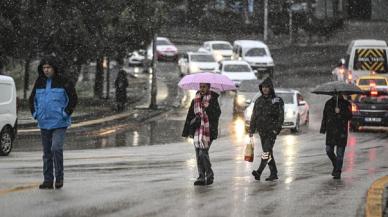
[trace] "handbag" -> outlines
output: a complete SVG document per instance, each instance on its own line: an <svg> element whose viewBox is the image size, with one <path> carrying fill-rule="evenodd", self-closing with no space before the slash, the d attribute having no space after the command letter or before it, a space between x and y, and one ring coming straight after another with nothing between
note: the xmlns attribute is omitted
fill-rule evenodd
<svg viewBox="0 0 388 217"><path fill-rule="evenodd" d="M195 117L190 121L189 126L189 137L192 138L194 137L196 130L200 127L201 123L201 119L200 116L197 116Z"/></svg>
<svg viewBox="0 0 388 217"><path fill-rule="evenodd" d="M253 162L254 158L254 146L253 142L249 142L246 146L245 150L244 159L244 160L249 162Z"/></svg>

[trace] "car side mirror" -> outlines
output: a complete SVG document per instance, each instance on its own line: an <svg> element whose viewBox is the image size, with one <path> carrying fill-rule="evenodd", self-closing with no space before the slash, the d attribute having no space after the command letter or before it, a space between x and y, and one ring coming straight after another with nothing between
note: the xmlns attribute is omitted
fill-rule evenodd
<svg viewBox="0 0 388 217"><path fill-rule="evenodd" d="M305 106L306 105L306 101L300 101L298 104L298 106Z"/></svg>

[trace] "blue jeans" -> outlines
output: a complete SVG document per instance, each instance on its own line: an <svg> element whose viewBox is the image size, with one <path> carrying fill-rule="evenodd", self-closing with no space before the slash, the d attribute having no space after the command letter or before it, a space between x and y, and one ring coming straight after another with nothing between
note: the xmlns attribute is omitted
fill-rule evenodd
<svg viewBox="0 0 388 217"><path fill-rule="evenodd" d="M58 129L50 129L52 130L41 129L41 133L43 148L43 173L45 182L53 182L54 180L53 170L55 165L55 176L57 181L62 181L64 177L63 166L63 150L66 128L60 128Z"/></svg>
<svg viewBox="0 0 388 217"><path fill-rule="evenodd" d="M331 145L326 145L326 152L328 156L331 161L334 168L334 173L339 174L341 173L343 164L345 150L345 146ZM335 146L336 148L336 155L334 152Z"/></svg>

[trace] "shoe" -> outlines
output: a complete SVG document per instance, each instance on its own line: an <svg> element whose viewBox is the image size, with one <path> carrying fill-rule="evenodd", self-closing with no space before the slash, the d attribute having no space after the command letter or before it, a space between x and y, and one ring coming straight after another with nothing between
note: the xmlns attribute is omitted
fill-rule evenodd
<svg viewBox="0 0 388 217"><path fill-rule="evenodd" d="M39 185L39 189L53 189L53 182L48 182L44 181L43 183Z"/></svg>
<svg viewBox="0 0 388 217"><path fill-rule="evenodd" d="M253 173L251 174L256 178L254 179L259 181L261 176L261 174L255 170L251 172Z"/></svg>
<svg viewBox="0 0 388 217"><path fill-rule="evenodd" d="M205 179L202 178L198 178L194 183L195 186L199 186L207 184L205 182Z"/></svg>
<svg viewBox="0 0 388 217"><path fill-rule="evenodd" d="M333 175L333 179L337 179L337 180L341 179L341 173L336 173Z"/></svg>
<svg viewBox="0 0 388 217"><path fill-rule="evenodd" d="M278 179L278 176L276 175L270 175L269 177L264 180L267 181L273 181Z"/></svg>
<svg viewBox="0 0 388 217"><path fill-rule="evenodd" d="M58 180L60 181L56 181L55 184L55 188L57 189L61 189L62 188L64 184L63 180Z"/></svg>

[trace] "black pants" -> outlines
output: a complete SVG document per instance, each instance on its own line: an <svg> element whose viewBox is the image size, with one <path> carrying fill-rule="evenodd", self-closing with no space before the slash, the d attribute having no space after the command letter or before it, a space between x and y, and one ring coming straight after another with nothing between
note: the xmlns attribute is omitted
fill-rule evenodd
<svg viewBox="0 0 388 217"><path fill-rule="evenodd" d="M211 166L212 166L210 160L209 153L209 149L202 149L196 148L195 151L196 151L197 169L198 169L199 179L205 179L205 177L208 179L212 179L214 178L214 174L212 169Z"/></svg>
<svg viewBox="0 0 388 217"><path fill-rule="evenodd" d="M344 145L339 145L327 144L326 147L326 152L328 156L332 163L334 169L333 170L334 173L339 174L341 173L343 165L344 155L346 146ZM336 155L334 151L336 146Z"/></svg>
<svg viewBox="0 0 388 217"><path fill-rule="evenodd" d="M263 153L262 153L260 166L259 167L257 171L260 175L262 173L268 163L268 165L272 176L273 176L277 175L277 169L275 160L273 154L273 148L275 143L276 137L276 135L272 132L259 132L262 148Z"/></svg>

